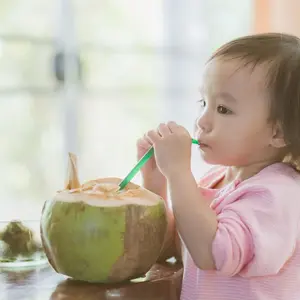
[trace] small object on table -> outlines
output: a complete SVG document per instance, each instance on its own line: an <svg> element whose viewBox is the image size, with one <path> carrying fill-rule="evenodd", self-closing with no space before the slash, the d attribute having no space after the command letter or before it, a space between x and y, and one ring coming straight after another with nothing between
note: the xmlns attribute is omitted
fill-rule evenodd
<svg viewBox="0 0 300 300"><path fill-rule="evenodd" d="M24 225L21 221L17 220L12 221L7 223L6 227L0 233L0 267L9 267L24 266L28 266L32 264L39 264L42 259L42 264L47 262L42 246L34 237L34 232L28 227Z"/></svg>

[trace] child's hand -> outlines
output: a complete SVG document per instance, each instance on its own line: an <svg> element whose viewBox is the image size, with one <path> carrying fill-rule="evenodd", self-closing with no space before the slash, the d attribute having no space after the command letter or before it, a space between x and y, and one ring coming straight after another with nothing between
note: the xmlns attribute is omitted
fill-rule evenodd
<svg viewBox="0 0 300 300"><path fill-rule="evenodd" d="M170 123L160 125L157 130L153 130L148 132L146 136L150 142L154 147L157 166L163 174L167 177L171 176L179 172L190 171L191 157L191 137L188 131L183 127L179 125L174 122L168 122Z"/></svg>
<svg viewBox="0 0 300 300"><path fill-rule="evenodd" d="M165 178L162 174L158 168L156 162L154 154L142 168L141 171L144 182L144 183L148 183L147 184L146 188L148 188L148 185L152 187L150 189L155 191L159 189L159 185L164 183L165 179ZM144 136L137 141L137 159L139 160L153 145L153 144L146 134Z"/></svg>

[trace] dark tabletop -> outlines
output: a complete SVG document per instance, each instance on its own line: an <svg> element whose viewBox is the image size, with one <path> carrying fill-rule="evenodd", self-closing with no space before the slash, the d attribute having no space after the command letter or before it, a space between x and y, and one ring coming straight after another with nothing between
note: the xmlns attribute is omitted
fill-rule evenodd
<svg viewBox="0 0 300 300"><path fill-rule="evenodd" d="M0 270L0 300L103 300L155 300L178 300L180 295L182 272L182 265L178 264L158 264L154 265L145 278L140 282L133 282L114 285L92 284L75 281L57 273L48 265L37 267L33 269L13 270Z"/></svg>

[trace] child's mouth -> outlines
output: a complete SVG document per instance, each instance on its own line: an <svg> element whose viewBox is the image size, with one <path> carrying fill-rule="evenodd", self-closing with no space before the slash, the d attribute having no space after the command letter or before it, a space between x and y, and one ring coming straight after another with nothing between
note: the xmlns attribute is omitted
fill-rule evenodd
<svg viewBox="0 0 300 300"><path fill-rule="evenodd" d="M199 146L201 149L210 148L210 146L204 143L200 142L199 141Z"/></svg>

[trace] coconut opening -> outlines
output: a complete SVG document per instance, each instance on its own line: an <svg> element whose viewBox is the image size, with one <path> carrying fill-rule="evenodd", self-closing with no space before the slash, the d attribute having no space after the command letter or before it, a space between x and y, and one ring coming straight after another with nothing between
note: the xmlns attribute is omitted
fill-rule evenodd
<svg viewBox="0 0 300 300"><path fill-rule="evenodd" d="M70 202L80 202L94 206L118 206L131 204L144 205L155 205L157 202L162 200L159 196L131 182L128 183L124 189L120 190L119 189L120 178L102 178L86 182L81 185L78 178L77 163L77 158L75 154L69 153L68 170L64 190L58 191L54 199L55 201Z"/></svg>
<svg viewBox="0 0 300 300"><path fill-rule="evenodd" d="M118 178L103 178L96 180L90 181L82 185L80 188L58 192L54 200L58 201L69 202L82 202L94 206L119 206L131 204L150 205L154 205L162 199L157 195L141 187L132 183L128 184L126 188L120 191L118 184L122 180Z"/></svg>

